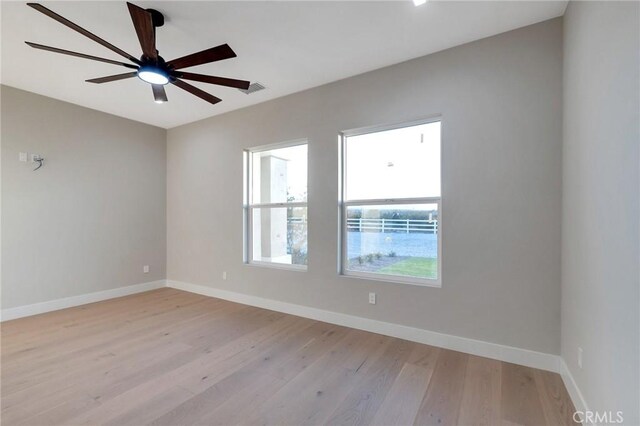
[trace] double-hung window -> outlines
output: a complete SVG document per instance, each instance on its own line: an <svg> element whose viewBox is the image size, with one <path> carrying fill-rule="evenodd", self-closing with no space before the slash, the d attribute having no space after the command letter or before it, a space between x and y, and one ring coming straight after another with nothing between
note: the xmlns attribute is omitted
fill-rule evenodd
<svg viewBox="0 0 640 426"><path fill-rule="evenodd" d="M307 145L305 140L291 143L253 149L245 151L245 262L255 264L265 264L306 270L307 257Z"/></svg>
<svg viewBox="0 0 640 426"><path fill-rule="evenodd" d="M441 192L440 171L441 127L439 119L425 121L390 127L342 133L341 266L342 274L391 281L437 286L441 284Z"/></svg>

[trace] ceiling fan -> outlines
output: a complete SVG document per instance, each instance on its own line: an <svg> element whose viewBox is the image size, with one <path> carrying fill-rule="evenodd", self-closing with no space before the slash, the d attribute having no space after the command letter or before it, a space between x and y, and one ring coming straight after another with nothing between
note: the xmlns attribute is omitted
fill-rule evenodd
<svg viewBox="0 0 640 426"><path fill-rule="evenodd" d="M118 65L135 70L126 73L91 79L85 81L100 84L135 77L151 84L155 102L160 103L168 101L164 86L170 83L212 104L219 103L220 99L184 81L189 80L236 88L244 90L248 89L250 82L242 80L184 72L181 69L231 58L237 56L228 43L168 61L163 60L156 48L156 29L164 24L164 17L159 11L152 9L144 9L131 3L126 3L142 49L143 55L138 59L38 3L27 3L27 5L87 37L129 60L132 64L94 56L30 42L24 42L34 48L77 57Z"/></svg>

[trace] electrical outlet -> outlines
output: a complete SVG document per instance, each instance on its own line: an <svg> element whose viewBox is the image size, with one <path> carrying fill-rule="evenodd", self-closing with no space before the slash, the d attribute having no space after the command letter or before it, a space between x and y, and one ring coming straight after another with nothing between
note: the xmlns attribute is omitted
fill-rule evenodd
<svg viewBox="0 0 640 426"><path fill-rule="evenodd" d="M369 292L369 303L375 305L376 303L376 293L371 292L370 294Z"/></svg>
<svg viewBox="0 0 640 426"><path fill-rule="evenodd" d="M143 268L143 273L149 273L150 270L149 265L144 265Z"/></svg>
<svg viewBox="0 0 640 426"><path fill-rule="evenodd" d="M20 152L19 155L19 161L22 162L28 162L28 153L24 152Z"/></svg>
<svg viewBox="0 0 640 426"><path fill-rule="evenodd" d="M582 369L583 365L583 349L580 347L578 347L578 355L577 362L580 369Z"/></svg>
<svg viewBox="0 0 640 426"><path fill-rule="evenodd" d="M222 279L225 280L227 280L227 272L225 271L223 271L222 275Z"/></svg>

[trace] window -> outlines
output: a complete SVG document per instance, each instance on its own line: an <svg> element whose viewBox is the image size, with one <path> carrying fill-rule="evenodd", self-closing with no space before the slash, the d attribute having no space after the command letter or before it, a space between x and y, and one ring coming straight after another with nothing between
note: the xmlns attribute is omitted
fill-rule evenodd
<svg viewBox="0 0 640 426"><path fill-rule="evenodd" d="M306 269L307 259L307 142L297 142L275 147L261 148L245 151L245 261L248 263L276 265L299 269Z"/></svg>
<svg viewBox="0 0 640 426"><path fill-rule="evenodd" d="M356 276L426 285L440 285L441 269L441 240L440 236L441 202L440 162L440 120L431 120L372 131L346 132L342 135L342 233L341 267L343 275Z"/></svg>

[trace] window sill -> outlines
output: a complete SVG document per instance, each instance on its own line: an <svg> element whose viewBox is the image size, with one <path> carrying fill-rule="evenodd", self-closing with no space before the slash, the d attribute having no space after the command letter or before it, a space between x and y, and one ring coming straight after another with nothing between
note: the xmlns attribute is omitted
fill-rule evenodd
<svg viewBox="0 0 640 426"><path fill-rule="evenodd" d="M298 265L282 264L269 262L253 261L243 263L245 266L249 266L262 268L266 268L299 272L307 272L307 266L303 265Z"/></svg>
<svg viewBox="0 0 640 426"><path fill-rule="evenodd" d="M441 279L434 280L409 277L404 277L396 275L388 275L360 273L356 272L343 271L339 275L340 277L349 279L353 278L363 280L369 280L392 284L399 284L410 285L419 287L442 288L442 284Z"/></svg>

